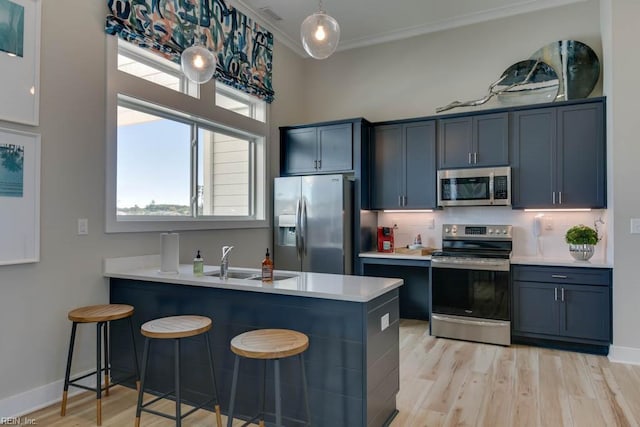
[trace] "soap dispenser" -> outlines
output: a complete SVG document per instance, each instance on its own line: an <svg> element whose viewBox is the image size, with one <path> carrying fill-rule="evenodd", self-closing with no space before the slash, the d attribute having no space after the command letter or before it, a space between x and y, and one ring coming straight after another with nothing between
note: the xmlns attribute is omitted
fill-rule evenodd
<svg viewBox="0 0 640 427"><path fill-rule="evenodd" d="M203 276L204 264L203 258L202 258L199 249L196 256L193 261L193 272L194 276Z"/></svg>

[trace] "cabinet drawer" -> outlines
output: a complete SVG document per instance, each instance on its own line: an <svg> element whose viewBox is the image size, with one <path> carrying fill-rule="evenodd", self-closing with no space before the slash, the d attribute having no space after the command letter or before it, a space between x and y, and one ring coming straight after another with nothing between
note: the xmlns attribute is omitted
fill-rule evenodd
<svg viewBox="0 0 640 427"><path fill-rule="evenodd" d="M610 269L599 269L572 267L548 267L516 266L512 266L512 272L513 280L535 282L546 282L558 284L566 283L567 284L582 284L591 285L610 286Z"/></svg>

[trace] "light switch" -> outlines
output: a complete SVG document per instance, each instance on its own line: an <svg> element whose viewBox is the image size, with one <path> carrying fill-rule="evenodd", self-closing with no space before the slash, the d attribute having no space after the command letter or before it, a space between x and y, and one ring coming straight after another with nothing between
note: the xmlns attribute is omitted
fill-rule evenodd
<svg viewBox="0 0 640 427"><path fill-rule="evenodd" d="M633 234L640 234L640 218L632 218L630 221L630 229L631 227L630 233Z"/></svg>
<svg viewBox="0 0 640 427"><path fill-rule="evenodd" d="M80 235L88 235L88 219L85 218L81 218L77 220L77 234Z"/></svg>
<svg viewBox="0 0 640 427"><path fill-rule="evenodd" d="M389 312L381 317L381 331L383 331L389 327Z"/></svg>
<svg viewBox="0 0 640 427"><path fill-rule="evenodd" d="M434 229L435 227L435 220L432 218L427 220L427 228L430 229Z"/></svg>

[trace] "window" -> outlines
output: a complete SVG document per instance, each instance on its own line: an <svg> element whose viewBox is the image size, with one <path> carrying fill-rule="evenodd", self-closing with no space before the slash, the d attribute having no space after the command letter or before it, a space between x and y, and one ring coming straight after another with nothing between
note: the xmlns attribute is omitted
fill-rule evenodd
<svg viewBox="0 0 640 427"><path fill-rule="evenodd" d="M266 103L232 88L212 82L193 88L171 62L147 53L140 53L123 41L108 36L109 53L108 72L115 74L108 79L107 182L107 231L158 231L191 229L267 227L265 200L267 113ZM141 79L151 83L140 84ZM231 115L223 111L234 111Z"/></svg>

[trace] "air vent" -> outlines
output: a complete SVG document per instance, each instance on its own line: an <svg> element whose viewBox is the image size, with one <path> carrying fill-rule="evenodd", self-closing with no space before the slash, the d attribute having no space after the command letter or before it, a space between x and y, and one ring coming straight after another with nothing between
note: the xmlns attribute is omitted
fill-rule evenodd
<svg viewBox="0 0 640 427"><path fill-rule="evenodd" d="M281 17L273 11L270 7L266 6L266 7L259 8L261 14L267 18L272 21L281 21L283 17Z"/></svg>

